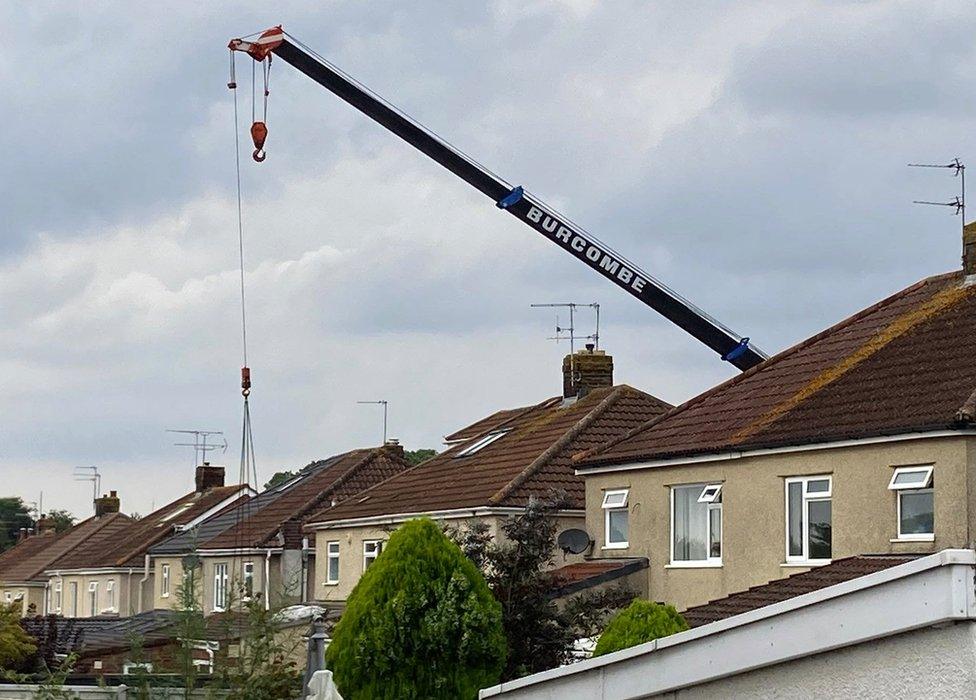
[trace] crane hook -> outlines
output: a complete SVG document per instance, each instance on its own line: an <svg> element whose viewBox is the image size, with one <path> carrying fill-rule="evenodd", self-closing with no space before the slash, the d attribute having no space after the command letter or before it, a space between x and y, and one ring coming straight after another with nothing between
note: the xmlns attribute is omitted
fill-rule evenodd
<svg viewBox="0 0 976 700"><path fill-rule="evenodd" d="M264 145L268 134L268 130L264 122L256 121L252 124L250 131L255 148L251 157L257 162L263 162L267 156L264 150Z"/></svg>

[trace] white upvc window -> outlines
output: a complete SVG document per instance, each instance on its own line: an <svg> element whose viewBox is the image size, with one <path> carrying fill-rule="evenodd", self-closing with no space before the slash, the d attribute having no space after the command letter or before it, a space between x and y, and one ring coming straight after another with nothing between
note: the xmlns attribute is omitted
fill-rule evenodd
<svg viewBox="0 0 976 700"><path fill-rule="evenodd" d="M629 489L606 490L603 497L602 506L604 511L605 525L605 543L604 548L611 549L620 549L629 547L629 511L628 507Z"/></svg>
<svg viewBox="0 0 976 700"><path fill-rule="evenodd" d="M246 562L243 564L242 577L242 593L244 600L248 601L253 597L254 591L254 562Z"/></svg>
<svg viewBox="0 0 976 700"><path fill-rule="evenodd" d="M89 604L90 614L95 617L99 612L98 605L98 583L94 581L89 583L88 591L89 593Z"/></svg>
<svg viewBox="0 0 976 700"><path fill-rule="evenodd" d="M228 565L225 563L218 563L214 565L213 590L213 609L216 611L225 611L227 604L228 580Z"/></svg>
<svg viewBox="0 0 976 700"><path fill-rule="evenodd" d="M830 562L832 555L832 476L806 476L785 479L786 503L786 561L818 564Z"/></svg>
<svg viewBox="0 0 976 700"><path fill-rule="evenodd" d="M160 594L162 598L168 598L170 595L170 564L165 563L161 565Z"/></svg>
<svg viewBox="0 0 976 700"><path fill-rule="evenodd" d="M113 612L116 611L115 588L115 580L110 580L106 582L106 609Z"/></svg>
<svg viewBox="0 0 976 700"><path fill-rule="evenodd" d="M327 552L326 581L326 585L336 585L339 581L340 563L339 559L340 549L340 541L329 541L326 545Z"/></svg>
<svg viewBox="0 0 976 700"><path fill-rule="evenodd" d="M69 594L71 601L71 617L79 617L79 587L77 581L71 581L69 584Z"/></svg>
<svg viewBox="0 0 976 700"><path fill-rule="evenodd" d="M503 429L490 432L459 451L453 456L457 458L468 456L481 450L510 432L510 429Z"/></svg>
<svg viewBox="0 0 976 700"><path fill-rule="evenodd" d="M896 492L897 506L897 540L934 541L934 466L899 467L895 469L887 488Z"/></svg>
<svg viewBox="0 0 976 700"><path fill-rule="evenodd" d="M62 602L63 588L62 580L58 579L54 584L54 598L53 611L57 613L61 613L63 601Z"/></svg>
<svg viewBox="0 0 976 700"><path fill-rule="evenodd" d="M376 559L380 554L382 550L383 542L382 540L363 540L363 571L365 571Z"/></svg>
<svg viewBox="0 0 976 700"><path fill-rule="evenodd" d="M722 565L722 484L695 484L671 487L671 567L716 567Z"/></svg>

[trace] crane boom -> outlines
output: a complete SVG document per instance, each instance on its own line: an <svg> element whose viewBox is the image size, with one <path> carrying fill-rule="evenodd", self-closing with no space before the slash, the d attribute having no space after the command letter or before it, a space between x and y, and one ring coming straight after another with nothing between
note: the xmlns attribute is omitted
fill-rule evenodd
<svg viewBox="0 0 976 700"><path fill-rule="evenodd" d="M514 216L706 345L741 370L749 369L766 359L766 355L749 343L749 338L738 335L570 221L521 187L516 187L498 177L413 120L276 27L264 32L256 41L232 40L229 45L231 50L244 51L260 62L273 53L313 80L387 129L493 200L497 206Z"/></svg>

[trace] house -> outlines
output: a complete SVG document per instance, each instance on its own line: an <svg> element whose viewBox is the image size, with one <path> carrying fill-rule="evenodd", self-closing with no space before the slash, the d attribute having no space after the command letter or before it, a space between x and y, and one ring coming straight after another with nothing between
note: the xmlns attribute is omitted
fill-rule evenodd
<svg viewBox="0 0 976 700"><path fill-rule="evenodd" d="M560 514L562 528L582 526L584 518L584 483L574 473L571 455L603 443L667 411L671 405L626 385L613 385L613 358L590 346L563 359L563 394L530 406L499 411L447 437L448 450L340 504L311 516L305 529L316 537L315 601L344 602L363 573L381 551L390 530L408 519L426 515L456 525L478 521L487 524L490 533L496 536L503 518L522 511L531 496L545 497L553 490L566 491L572 505Z"/></svg>
<svg viewBox="0 0 976 700"><path fill-rule="evenodd" d="M973 584L976 573L976 551L951 549L928 555L911 554L850 557L686 611L691 630L591 659L483 689L478 697L502 700L555 700L565 698L657 698L908 697L972 697L976 682L976 595Z"/></svg>
<svg viewBox="0 0 976 700"><path fill-rule="evenodd" d="M80 543L70 551L49 564L45 570L49 592L48 611L73 617L91 617L101 615L127 616L152 609L154 584L148 553L151 546L225 509L232 504L244 501L255 492L246 485L224 485L224 467L205 463L196 468L194 490L134 522L128 522L111 541L90 540ZM98 508L119 510L119 500L114 492L98 501ZM81 602L74 606L76 590L81 592Z"/></svg>
<svg viewBox="0 0 976 700"><path fill-rule="evenodd" d="M801 570L862 553L918 554L972 546L976 531L976 373L972 344L976 334L976 227L968 225L965 270L926 278L600 447L576 456L577 473L586 480L587 529L600 535L595 557L641 556L649 559L647 598L674 603L679 610Z"/></svg>
<svg viewBox="0 0 976 700"><path fill-rule="evenodd" d="M180 585L191 570L195 574L190 581L206 615L227 610L236 599L260 596L266 605L307 601L308 573L314 559L314 546L302 532L302 527L310 514L346 499L410 467L399 444L389 444L381 447L357 449L309 464L291 480L262 492L255 497L203 520L150 548L154 573L153 608L171 608L179 606Z"/></svg>
<svg viewBox="0 0 976 700"><path fill-rule="evenodd" d="M38 524L38 534L26 538L0 556L0 593L5 603L20 603L22 616L47 614L53 601L68 615L81 615L86 610L84 592L78 582L56 593L52 602L49 592L49 580L45 571L59 560L70 555L78 548L94 548L114 546L119 540L120 534L135 522L128 516L118 512L118 499L112 495L96 500L96 514L58 535L50 521L42 518Z"/></svg>

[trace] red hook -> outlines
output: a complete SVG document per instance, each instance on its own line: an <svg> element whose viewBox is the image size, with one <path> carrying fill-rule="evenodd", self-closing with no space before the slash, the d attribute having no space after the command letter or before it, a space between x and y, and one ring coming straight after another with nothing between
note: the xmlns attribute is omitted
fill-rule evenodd
<svg viewBox="0 0 976 700"><path fill-rule="evenodd" d="M268 130L264 122L257 121L252 124L250 131L255 148L252 155L253 159L257 162L265 161L266 155L263 149L268 132Z"/></svg>

